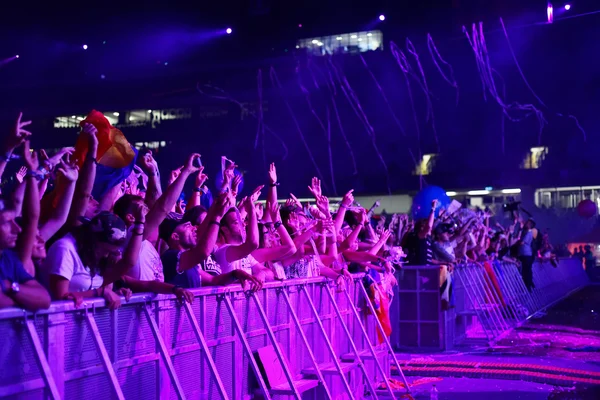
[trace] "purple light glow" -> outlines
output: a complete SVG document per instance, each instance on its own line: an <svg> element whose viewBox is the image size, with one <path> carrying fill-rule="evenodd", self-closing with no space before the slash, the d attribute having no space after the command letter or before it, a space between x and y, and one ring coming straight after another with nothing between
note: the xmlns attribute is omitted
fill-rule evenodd
<svg viewBox="0 0 600 400"><path fill-rule="evenodd" d="M571 5L569 4L565 4L564 8L567 12L568 11L571 9Z"/></svg>
<svg viewBox="0 0 600 400"><path fill-rule="evenodd" d="M232 33L232 29L231 28L227 28L226 31L227 34L231 34Z"/></svg>
<svg viewBox="0 0 600 400"><path fill-rule="evenodd" d="M382 21L386 20L385 19L385 17L383 14L379 16L379 20Z"/></svg>
<svg viewBox="0 0 600 400"><path fill-rule="evenodd" d="M551 3L549 2L548 1L547 10L548 23L552 23L553 21L553 7Z"/></svg>
<svg viewBox="0 0 600 400"><path fill-rule="evenodd" d="M302 28L302 24L298 24L298 28Z"/></svg>
<svg viewBox="0 0 600 400"><path fill-rule="evenodd" d="M89 49L87 48L89 47L85 44L81 47L85 50Z"/></svg>

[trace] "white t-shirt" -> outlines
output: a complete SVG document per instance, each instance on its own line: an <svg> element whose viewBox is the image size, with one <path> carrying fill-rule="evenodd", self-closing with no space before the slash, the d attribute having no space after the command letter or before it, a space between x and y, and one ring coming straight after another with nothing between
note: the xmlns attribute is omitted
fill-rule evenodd
<svg viewBox="0 0 600 400"><path fill-rule="evenodd" d="M227 262L226 255L227 248L232 245L224 245L217 250L214 254L214 258L216 262L220 265L222 274L225 274L234 270L243 270L249 274L252 274L252 266L258 264L255 258L251 254L239 260L234 261L230 263Z"/></svg>
<svg viewBox="0 0 600 400"><path fill-rule="evenodd" d="M75 239L71 234L67 234L62 238L55 242L49 249L45 261L45 270L52 274L60 276L69 280L69 292L78 292L90 290L98 288L103 284L103 278L99 275L91 276L89 267L84 266L78 253Z"/></svg>
<svg viewBox="0 0 600 400"><path fill-rule="evenodd" d="M152 281L156 280L164 283L163 265L160 256L152 243L147 240L143 240L140 249L139 255L135 265L130 270L127 275L135 279L143 281ZM127 245L132 236L132 232L133 226L128 229Z"/></svg>

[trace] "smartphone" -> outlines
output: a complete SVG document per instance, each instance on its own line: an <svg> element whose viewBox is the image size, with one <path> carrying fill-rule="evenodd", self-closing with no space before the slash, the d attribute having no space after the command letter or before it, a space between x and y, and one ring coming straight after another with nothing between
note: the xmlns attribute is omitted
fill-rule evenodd
<svg viewBox="0 0 600 400"><path fill-rule="evenodd" d="M199 157L195 157L193 161L193 166L196 168L201 168L202 166L201 158Z"/></svg>

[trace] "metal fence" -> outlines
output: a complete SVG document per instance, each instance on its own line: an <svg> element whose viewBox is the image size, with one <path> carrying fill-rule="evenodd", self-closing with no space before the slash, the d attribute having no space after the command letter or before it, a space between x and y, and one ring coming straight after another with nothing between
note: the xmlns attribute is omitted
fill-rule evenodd
<svg viewBox="0 0 600 400"><path fill-rule="evenodd" d="M572 259L562 259L555 265L549 262L535 262L533 268L533 277L535 288L530 292L525 288L518 264L503 262L490 262L460 265L454 270L454 285L455 313L457 320L454 343L459 343L464 340L477 339L493 344L512 329L520 325L532 316L590 282L580 260Z"/></svg>
<svg viewBox="0 0 600 400"><path fill-rule="evenodd" d="M75 309L72 302L54 302L50 309L34 315L15 308L0 310L0 397L18 399L76 399L94 397L122 399L241 399L256 398L295 399L362 398L368 393L374 398L389 386L390 363L400 367L388 341L378 345L376 330L381 328L360 279L343 291L320 278L266 284L264 290L248 296L239 286L196 289L193 305L181 304L172 296L143 294L134 296L117 311L107 310L102 299L89 300L79 309ZM277 386L271 385L260 371L274 366L283 374L284 383ZM271 345L275 355L270 363L257 357L256 351ZM395 396L388 388L385 395Z"/></svg>
<svg viewBox="0 0 600 400"><path fill-rule="evenodd" d="M579 259L561 259L556 267L549 262L536 262L533 267L535 289L528 293L524 285L518 264L502 262L476 263L457 265L450 274L452 287L448 309L442 311L440 288L440 266L405 266L396 274L399 284L395 291L396 299L389 310L393 327L391 342L395 349L401 351L443 351L468 342L478 342L492 345L513 329L524 323L527 319L578 289L590 283Z"/></svg>

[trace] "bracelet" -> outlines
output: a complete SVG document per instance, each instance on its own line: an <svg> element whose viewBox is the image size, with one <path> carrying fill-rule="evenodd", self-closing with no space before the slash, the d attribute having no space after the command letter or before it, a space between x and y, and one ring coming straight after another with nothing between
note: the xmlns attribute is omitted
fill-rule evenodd
<svg viewBox="0 0 600 400"><path fill-rule="evenodd" d="M272 182L274 183L270 183L269 186L271 187L275 187L280 186L280 183L278 182Z"/></svg>
<svg viewBox="0 0 600 400"><path fill-rule="evenodd" d="M132 234L134 236L140 236L144 234L144 233L143 229L142 231L133 231Z"/></svg>
<svg viewBox="0 0 600 400"><path fill-rule="evenodd" d="M138 221L134 221L134 223L132 224L137 225L144 225L145 223L146 222Z"/></svg>
<svg viewBox="0 0 600 400"><path fill-rule="evenodd" d="M44 179L44 175L36 171L28 171L25 177L28 178L34 178L38 180L40 180Z"/></svg>
<svg viewBox="0 0 600 400"><path fill-rule="evenodd" d="M194 188L193 191L196 192L200 193L204 191L203 190L201 187L196 187L198 188Z"/></svg>
<svg viewBox="0 0 600 400"><path fill-rule="evenodd" d="M97 159L94 157L86 157L86 160L84 161L88 162L90 161L94 163L94 164L98 164Z"/></svg>
<svg viewBox="0 0 600 400"><path fill-rule="evenodd" d="M38 169L39 173L40 173L45 176L46 175L50 172L45 168L42 166L41 165Z"/></svg>
<svg viewBox="0 0 600 400"><path fill-rule="evenodd" d="M342 208L344 208L348 209L348 206L344 205L345 204L340 204L341 209Z"/></svg>
<svg viewBox="0 0 600 400"><path fill-rule="evenodd" d="M282 222L281 221L277 221L276 223L275 221L274 228L275 229L277 229L282 226Z"/></svg>
<svg viewBox="0 0 600 400"><path fill-rule="evenodd" d="M211 221L210 220L209 225L215 225L220 226L220 222L215 220Z"/></svg>

